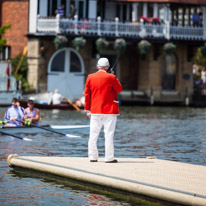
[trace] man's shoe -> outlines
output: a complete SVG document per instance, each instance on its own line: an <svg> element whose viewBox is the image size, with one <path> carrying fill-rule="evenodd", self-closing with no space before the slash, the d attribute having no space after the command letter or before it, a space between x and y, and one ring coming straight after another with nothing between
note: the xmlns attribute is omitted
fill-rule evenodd
<svg viewBox="0 0 206 206"><path fill-rule="evenodd" d="M118 161L119 160L115 159L111 161L105 161L105 163L117 163Z"/></svg>
<svg viewBox="0 0 206 206"><path fill-rule="evenodd" d="M90 162L97 162L97 160L90 160Z"/></svg>

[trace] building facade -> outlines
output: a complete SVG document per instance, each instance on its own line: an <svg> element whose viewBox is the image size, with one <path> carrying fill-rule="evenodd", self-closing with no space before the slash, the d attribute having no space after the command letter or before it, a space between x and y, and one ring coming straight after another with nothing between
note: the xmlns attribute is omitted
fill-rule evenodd
<svg viewBox="0 0 206 206"><path fill-rule="evenodd" d="M96 63L98 58L102 56L108 57L112 66L117 61L117 65L115 71L123 86L123 91L120 95L121 101L126 102L167 103L175 102L182 104L191 99L193 92L193 88L192 61L198 47L203 45L206 39L206 2L203 0L160 0L156 1L148 0L115 0L111 1L83 0L77 0L73 1L69 0L30 0L29 5L28 55L28 61L29 65L28 78L29 82L38 92L51 91L58 89L65 96L73 100L82 95L86 78L88 74L96 71ZM125 50L119 55L114 48L115 39L123 38L126 42ZM72 41L77 37L82 37L86 40L86 44L83 49L79 51L75 50ZM68 40L64 47L60 49L55 48L54 41L57 35L65 36ZM110 44L105 50L98 51L96 45L96 40L101 37L106 39ZM143 40L149 42L151 46L143 56L137 45ZM176 47L173 53L169 55L165 55L164 45L171 41ZM55 11L63 4L64 15L60 17ZM71 16L70 4L74 4L76 9L75 16ZM195 14L199 16L199 22L195 23L194 18Z"/></svg>
<svg viewBox="0 0 206 206"><path fill-rule="evenodd" d="M27 46L27 38L29 19L29 0L0 0L0 26L4 26L10 24L11 24L11 28L7 30L3 37L8 40L7 41L5 48L7 54L8 51L9 55L6 55L6 58L2 58L6 60L14 57L20 53L22 53L25 46Z"/></svg>

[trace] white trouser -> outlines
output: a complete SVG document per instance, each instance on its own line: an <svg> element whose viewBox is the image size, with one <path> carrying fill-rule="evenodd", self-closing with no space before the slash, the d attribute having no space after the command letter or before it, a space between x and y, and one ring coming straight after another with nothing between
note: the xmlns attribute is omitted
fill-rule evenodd
<svg viewBox="0 0 206 206"><path fill-rule="evenodd" d="M114 160L114 151L113 138L115 130L116 123L117 117L116 115L91 115L90 124L90 134L88 146L88 151L89 159L92 160L97 160L98 158L98 154L97 143L98 137L102 127L102 125L104 125L105 143L105 161L110 161Z"/></svg>

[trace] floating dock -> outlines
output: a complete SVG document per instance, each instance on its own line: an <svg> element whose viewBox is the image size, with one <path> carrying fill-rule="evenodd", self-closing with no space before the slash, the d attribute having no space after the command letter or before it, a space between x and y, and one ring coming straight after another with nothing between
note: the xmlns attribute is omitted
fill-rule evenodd
<svg viewBox="0 0 206 206"><path fill-rule="evenodd" d="M117 158L119 163L105 163L103 158L99 158L98 162L91 163L87 157L47 157L27 156L9 155L8 160L8 165L11 167L18 167L64 177L81 181L105 186L111 188L128 192L135 194L139 194L166 201L185 205L206 206L206 166L196 165L164 160L149 158Z"/></svg>

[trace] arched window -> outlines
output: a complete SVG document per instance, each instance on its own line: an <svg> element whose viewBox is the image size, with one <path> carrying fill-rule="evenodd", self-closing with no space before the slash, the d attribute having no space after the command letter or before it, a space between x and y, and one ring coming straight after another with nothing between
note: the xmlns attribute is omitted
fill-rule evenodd
<svg viewBox="0 0 206 206"><path fill-rule="evenodd" d="M65 70L65 63L64 65L65 57L65 52L64 50L60 52L55 56L54 57L51 64L51 72L64 72Z"/></svg>

